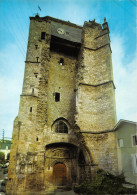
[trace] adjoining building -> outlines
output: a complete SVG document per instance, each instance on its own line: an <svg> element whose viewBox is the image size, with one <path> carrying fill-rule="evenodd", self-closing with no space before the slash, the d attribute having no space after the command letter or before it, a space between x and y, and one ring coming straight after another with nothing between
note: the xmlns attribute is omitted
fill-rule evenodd
<svg viewBox="0 0 137 195"><path fill-rule="evenodd" d="M43 191L47 192L59 186L73 186L77 183L90 180L95 174L97 169L101 168L114 174L118 174L118 161L116 135L114 128L116 124L115 91L115 86L113 80L113 73L109 32L108 24L105 19L102 25L94 21L85 22L83 26L79 26L75 24L50 17L37 17L30 17L30 26L24 78L22 93L20 97L20 103L19 112L14 122L13 141L11 152L9 170L9 180L7 186L7 193L17 194L38 191Z"/></svg>
<svg viewBox="0 0 137 195"><path fill-rule="evenodd" d="M136 184L137 186L137 123L135 122L124 120L120 120L117 124L114 129L116 130L116 134L118 150L118 161L119 173L123 173L125 177L126 181L131 182L129 183Z"/></svg>
<svg viewBox="0 0 137 195"><path fill-rule="evenodd" d="M0 152L3 152L5 155L5 160L7 159L9 152L10 154L11 145L11 141L7 140L2 141L4 140L0 140Z"/></svg>

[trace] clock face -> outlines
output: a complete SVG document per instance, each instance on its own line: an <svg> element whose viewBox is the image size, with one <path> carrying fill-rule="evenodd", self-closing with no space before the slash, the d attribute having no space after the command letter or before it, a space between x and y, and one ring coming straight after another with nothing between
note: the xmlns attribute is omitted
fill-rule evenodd
<svg viewBox="0 0 137 195"><path fill-rule="evenodd" d="M64 34L64 29L60 28L58 28L57 31L59 34Z"/></svg>

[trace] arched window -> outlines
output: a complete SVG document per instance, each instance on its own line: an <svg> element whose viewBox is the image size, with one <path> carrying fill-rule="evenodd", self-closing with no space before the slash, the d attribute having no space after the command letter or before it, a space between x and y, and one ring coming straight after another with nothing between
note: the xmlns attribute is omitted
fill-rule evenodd
<svg viewBox="0 0 137 195"><path fill-rule="evenodd" d="M58 133L68 133L68 126L62 121L57 121L55 124L55 132Z"/></svg>

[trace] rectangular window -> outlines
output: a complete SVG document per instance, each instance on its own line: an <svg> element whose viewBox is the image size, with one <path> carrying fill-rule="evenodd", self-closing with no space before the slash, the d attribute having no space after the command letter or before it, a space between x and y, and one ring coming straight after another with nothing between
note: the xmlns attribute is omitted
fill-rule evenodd
<svg viewBox="0 0 137 195"><path fill-rule="evenodd" d="M32 112L32 107L30 107L30 112Z"/></svg>
<svg viewBox="0 0 137 195"><path fill-rule="evenodd" d="M61 101L60 100L60 93L56 92L52 94L55 96L55 102Z"/></svg>
<svg viewBox="0 0 137 195"><path fill-rule="evenodd" d="M137 135L134 135L133 138L133 145L136 146L137 144Z"/></svg>
<svg viewBox="0 0 137 195"><path fill-rule="evenodd" d="M39 57L36 57L38 63L38 61Z"/></svg>
<svg viewBox="0 0 137 195"><path fill-rule="evenodd" d="M36 50L38 47L38 45L35 45Z"/></svg>
<svg viewBox="0 0 137 195"><path fill-rule="evenodd" d="M124 146L123 141L123 139L118 139L118 145L119 147L123 147Z"/></svg>
<svg viewBox="0 0 137 195"><path fill-rule="evenodd" d="M41 32L41 39L44 40L45 38L46 33L45 32Z"/></svg>
<svg viewBox="0 0 137 195"><path fill-rule="evenodd" d="M132 154L132 159L133 171L136 175L137 173L137 154Z"/></svg>
<svg viewBox="0 0 137 195"><path fill-rule="evenodd" d="M38 77L38 73L34 73L36 79Z"/></svg>

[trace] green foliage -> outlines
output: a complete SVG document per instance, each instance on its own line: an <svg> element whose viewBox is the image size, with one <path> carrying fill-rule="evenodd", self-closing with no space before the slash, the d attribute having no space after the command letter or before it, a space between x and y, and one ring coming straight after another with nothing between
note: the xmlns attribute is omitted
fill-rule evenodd
<svg viewBox="0 0 137 195"><path fill-rule="evenodd" d="M11 143L11 140L4 140L5 141L3 142L3 140L1 140L0 139L0 143L5 143Z"/></svg>
<svg viewBox="0 0 137 195"><path fill-rule="evenodd" d="M0 152L0 162L1 164L4 160L5 162L5 154L2 152Z"/></svg>
<svg viewBox="0 0 137 195"><path fill-rule="evenodd" d="M7 156L7 161L9 161L10 157L10 153L8 153Z"/></svg>
<svg viewBox="0 0 137 195"><path fill-rule="evenodd" d="M98 170L97 174L96 175L92 180L90 183L83 183L78 186L75 187L74 190L77 193L85 195L87 194L91 195L92 194L96 195L97 194L104 194L109 195L109 194L113 195L122 194L136 194L137 192L136 190L123 187L123 183L124 185L126 182L124 177L123 174L116 176L113 175L109 173L104 171L105 170Z"/></svg>

